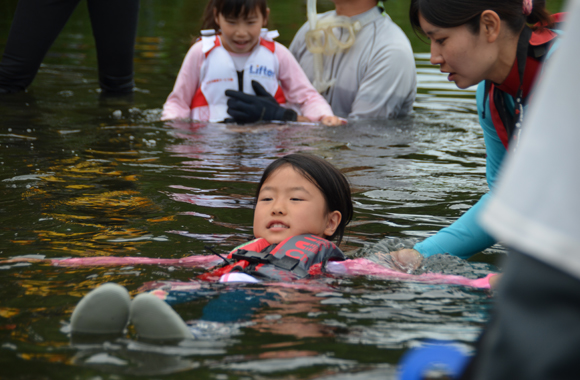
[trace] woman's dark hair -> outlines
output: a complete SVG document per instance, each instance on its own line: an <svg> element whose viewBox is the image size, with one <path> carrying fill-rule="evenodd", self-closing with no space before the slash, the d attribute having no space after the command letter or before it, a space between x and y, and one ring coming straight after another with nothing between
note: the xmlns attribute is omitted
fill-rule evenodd
<svg viewBox="0 0 580 380"><path fill-rule="evenodd" d="M284 156L271 163L265 170L258 185L255 197L255 205L257 203L260 191L264 183L269 177L274 172L282 166L289 165L311 182L322 192L329 212L339 211L342 216L340 223L333 235L327 238L330 240L336 239L338 246L344 235L346 225L350 222L353 216L353 207L349 182L341 172L324 159L308 154L298 153Z"/></svg>
<svg viewBox="0 0 580 380"><path fill-rule="evenodd" d="M439 27L448 28L466 25L474 33L479 33L480 17L485 10L491 10L497 13L501 20L505 21L510 29L515 33L519 33L526 23L532 25L538 23L543 27L553 27L553 21L545 6L545 0L533 0L533 8L531 14L527 16L523 14L523 0L411 0L409 15L412 26L416 32L422 33L419 18L419 14L428 22Z"/></svg>
<svg viewBox="0 0 580 380"><path fill-rule="evenodd" d="M204 12L202 20L202 29L214 29L217 33L219 29L219 24L218 26L215 21L214 8L218 14L220 14L227 18L231 17L235 18L248 16L257 9L258 9L264 18L267 16L267 4L266 0L209 0Z"/></svg>

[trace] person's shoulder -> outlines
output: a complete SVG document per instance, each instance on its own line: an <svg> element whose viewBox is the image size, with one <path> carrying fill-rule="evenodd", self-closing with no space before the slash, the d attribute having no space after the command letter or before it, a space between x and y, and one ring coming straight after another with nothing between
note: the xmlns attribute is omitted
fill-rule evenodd
<svg viewBox="0 0 580 380"><path fill-rule="evenodd" d="M398 60L402 59L401 64L408 65L411 59L414 63L413 53L410 41L406 35L400 27L392 21L388 14L377 19L367 26L367 30L364 36L369 42L367 46L371 49L371 57L375 57L382 60L386 55ZM362 32L360 37L363 37Z"/></svg>
<svg viewBox="0 0 580 380"><path fill-rule="evenodd" d="M275 46L275 52L278 53L287 54L291 54L290 50L284 45L276 41L273 41Z"/></svg>
<svg viewBox="0 0 580 380"><path fill-rule="evenodd" d="M201 38L199 38L191 45L188 51L188 55L193 54L202 54L203 44Z"/></svg>
<svg viewBox="0 0 580 380"><path fill-rule="evenodd" d="M278 42L275 42L275 49L274 53L281 67L287 68L292 67L295 65L300 66L297 60L290 49Z"/></svg>
<svg viewBox="0 0 580 380"><path fill-rule="evenodd" d="M373 23L378 33L386 33L389 38L385 38L385 40L389 40L394 42L399 41L405 41L406 43L410 43L408 38L404 32L401 27L392 20L389 15L385 14L381 17L376 19Z"/></svg>
<svg viewBox="0 0 580 380"><path fill-rule="evenodd" d="M334 15L336 15L336 11L335 10L331 10L326 12L325 12L317 15L319 19L327 17Z"/></svg>
<svg viewBox="0 0 580 380"><path fill-rule="evenodd" d="M192 45L190 47L185 55L183 59L182 67L185 66L197 66L201 64L205 59L205 55L203 52L202 45L201 41L197 41Z"/></svg>

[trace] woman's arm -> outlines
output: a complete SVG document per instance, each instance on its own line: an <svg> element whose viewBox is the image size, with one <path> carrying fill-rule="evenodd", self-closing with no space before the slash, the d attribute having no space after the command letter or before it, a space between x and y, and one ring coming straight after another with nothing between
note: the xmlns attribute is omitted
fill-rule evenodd
<svg viewBox="0 0 580 380"><path fill-rule="evenodd" d="M488 198L488 194L484 194L478 202L456 221L452 225L441 230L435 235L415 245L414 249L418 251L425 257L440 253L446 253L466 259L478 252L493 245L496 241L482 227L479 222L479 215ZM486 175L489 188L493 189L494 183L504 157L507 151L498 136L492 121L489 106L489 98L485 105L485 118L483 118L483 98L485 87L483 82L479 84L476 97L480 123L483 130L486 147ZM506 97L506 103L510 104L511 97Z"/></svg>
<svg viewBox="0 0 580 380"><path fill-rule="evenodd" d="M478 202L450 226L442 229L435 235L415 245L414 249L421 253L425 257L441 253L446 253L466 259L479 252L489 247L495 243L495 239L482 228L479 222L479 215L487 200L489 194L485 194Z"/></svg>
<svg viewBox="0 0 580 380"><path fill-rule="evenodd" d="M164 105L161 120L182 119L189 119L191 116L191 105L193 97L198 88L201 68L204 58L201 42L196 42L189 50L185 57L175 83L173 90L168 97Z"/></svg>

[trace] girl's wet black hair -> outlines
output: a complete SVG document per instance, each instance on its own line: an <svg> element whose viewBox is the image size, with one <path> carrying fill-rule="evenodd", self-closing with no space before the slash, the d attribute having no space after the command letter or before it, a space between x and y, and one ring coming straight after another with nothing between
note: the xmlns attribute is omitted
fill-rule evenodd
<svg viewBox="0 0 580 380"><path fill-rule="evenodd" d="M209 0L204 12L202 20L202 29L214 29L217 33L220 27L215 23L214 8L217 13L222 15L226 18L231 17L231 18L246 17L257 10L261 13L264 18L267 16L267 4L266 0Z"/></svg>
<svg viewBox="0 0 580 380"><path fill-rule="evenodd" d="M526 17L523 13L523 0L411 0L409 15L412 26L417 34L422 32L419 20L419 14L431 24L439 27L448 28L465 25L474 33L479 33L480 17L485 10L491 10L497 13L501 20L505 21L512 31L519 34L525 24L532 25L538 23L546 27L553 27L553 20L545 7L545 0L533 0L533 8L531 14Z"/></svg>
<svg viewBox="0 0 580 380"><path fill-rule="evenodd" d="M271 163L265 170L258 185L255 197L254 204L257 204L260 191L264 183L274 171L285 165L290 165L318 188L323 194L329 212L338 211L342 214L341 222L332 236L328 237L328 240L336 240L338 246L341 242L345 231L346 226L351 220L353 216L353 207L349 182L343 174L326 160L310 154L297 153L284 156Z"/></svg>

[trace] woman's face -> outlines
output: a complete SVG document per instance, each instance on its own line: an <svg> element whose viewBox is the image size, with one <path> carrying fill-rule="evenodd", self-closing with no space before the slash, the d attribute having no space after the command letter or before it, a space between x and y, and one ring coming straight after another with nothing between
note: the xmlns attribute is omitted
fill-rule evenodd
<svg viewBox="0 0 580 380"><path fill-rule="evenodd" d="M449 28L444 28L433 25L419 15L419 19L422 30L430 40L431 58L431 63L440 66L440 71L449 74L448 81L454 81L459 88L465 88L477 84L485 79L490 79L497 56L496 50L493 45L489 43L486 35L481 28L479 33L475 34L465 25Z"/></svg>

